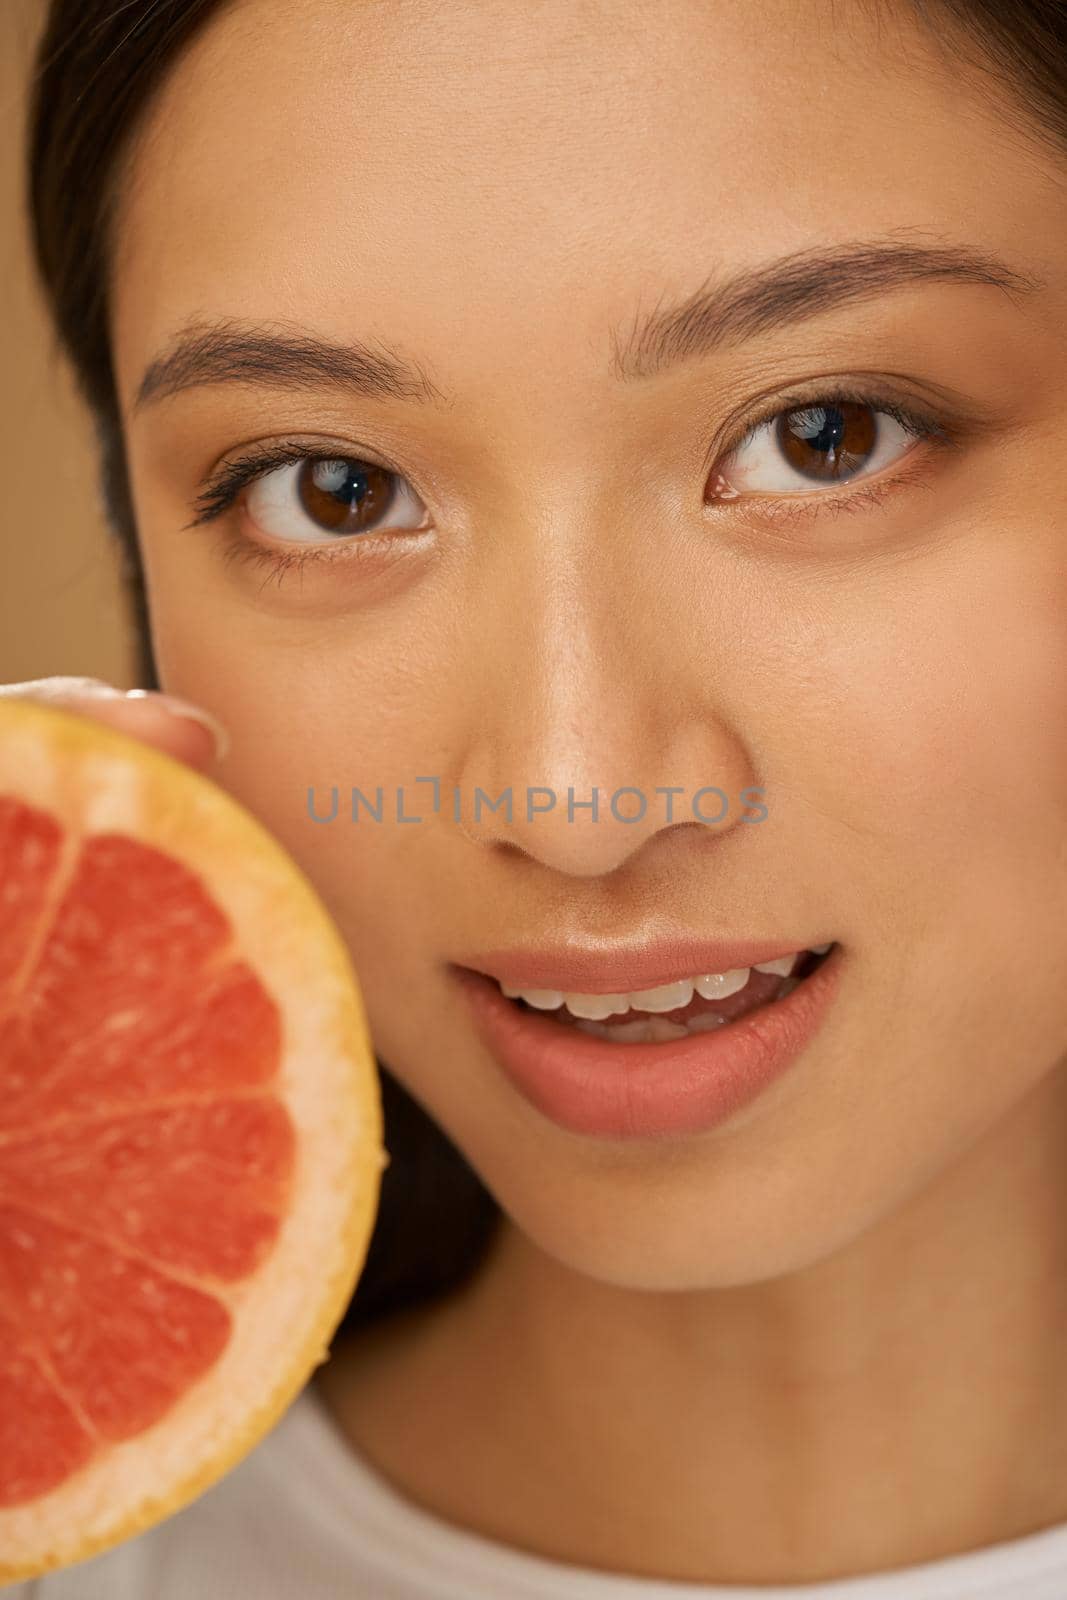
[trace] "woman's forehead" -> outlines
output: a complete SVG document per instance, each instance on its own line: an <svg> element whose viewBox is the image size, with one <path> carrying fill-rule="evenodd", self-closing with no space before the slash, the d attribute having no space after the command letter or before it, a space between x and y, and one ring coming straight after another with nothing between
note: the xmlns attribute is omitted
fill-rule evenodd
<svg viewBox="0 0 1067 1600"><path fill-rule="evenodd" d="M914 27L880 25L865 4L815 8L786 0L761 0L759 30L751 27L751 0L662 0L651 28L646 7L618 0L517 7L504 0L470 0L458 7L379 0L307 0L298 8L246 0L218 14L179 62L152 107L119 194L112 304L120 369L165 342L175 324L199 313L310 321L337 328L402 325L420 350L463 344L471 361L471 322L523 337L534 324L568 325L572 342L595 339L634 306L635 295L685 294L704 278L819 245L907 230L1014 254L1048 211L1040 167L1000 145L995 174L980 158L1000 133L980 94L937 62Z"/></svg>

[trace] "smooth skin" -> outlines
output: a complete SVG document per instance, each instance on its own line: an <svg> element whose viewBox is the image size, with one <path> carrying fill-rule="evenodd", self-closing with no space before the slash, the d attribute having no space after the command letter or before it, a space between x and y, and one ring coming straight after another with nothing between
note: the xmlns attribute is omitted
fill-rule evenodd
<svg viewBox="0 0 1067 1600"><path fill-rule="evenodd" d="M172 73L131 156L119 197L112 336L161 682L221 718L233 740L219 779L268 824L313 879L351 945L379 1054L473 1163L506 1213L495 1251L469 1288L341 1348L315 1380L353 1444L403 1493L448 1521L551 1559L661 1579L761 1583L814 1581L923 1561L1032 1532L1067 1517L1067 492L1067 257L1063 227L1067 158L1029 134L1017 111L894 5L764 0L692 0L593 0L538 4L239 0L213 19ZM520 1098L476 1038L446 963L503 944L632 942L675 930L844 946L841 993L818 1038L784 1077L721 1126L697 1138L610 1141L563 1132ZM612 366L636 317L790 253L874 238L963 247L1000 260L1033 289L924 278L854 301L829 289L818 311L624 383ZM306 791L408 785L421 773L462 791L680 786L765 787L768 821L709 828L650 806L639 824L600 814L430 815L420 826L311 823ZM291 503L281 535L257 522L250 490L216 520L190 527L206 476L253 445L294 439L310 452L378 463L408 496L329 560L274 574L254 558L344 542ZM194 318L398 347L447 403L357 393L340 372L195 384L134 405L146 369ZM769 432L730 479L730 449L751 417L830 383L865 383L936 416L955 446L907 438L865 482L789 483Z"/></svg>

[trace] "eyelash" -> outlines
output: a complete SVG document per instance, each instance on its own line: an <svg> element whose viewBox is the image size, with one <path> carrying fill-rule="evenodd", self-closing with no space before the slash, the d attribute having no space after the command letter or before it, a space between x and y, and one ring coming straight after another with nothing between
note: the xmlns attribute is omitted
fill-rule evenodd
<svg viewBox="0 0 1067 1600"><path fill-rule="evenodd" d="M915 439L951 448L959 441L938 417L917 408L913 410L868 390L838 385L784 399L780 397L747 424L743 433L717 455L721 462L737 454L766 424L791 411L815 404L831 405L848 402L866 406L893 419ZM224 466L205 486L194 502L198 513L186 528L207 524L221 516L231 507L244 487L280 467L312 459L336 459L341 452L317 451L285 440L254 448ZM733 508L750 501L759 501L761 518L798 521L829 513L854 512L881 504L901 488L922 484L923 470L890 471L879 475L875 483L846 489L842 494L815 492L795 496L750 494L721 503ZM275 575L279 583L288 571L302 572L305 566L368 554L378 540L373 532L343 544L315 546L289 552L274 551L239 534L229 541L226 558L269 568L267 581Z"/></svg>
<svg viewBox="0 0 1067 1600"><path fill-rule="evenodd" d="M720 462L736 456L767 423L793 411L816 405L859 404L892 418L915 439L942 448L955 448L961 440L939 417L918 407L907 407L870 389L846 385L832 385L776 400L749 422L740 436L717 454ZM847 479L839 493L826 492L768 495L751 494L718 502L728 508L739 508L747 502L757 502L761 520L796 523L826 514L853 513L880 505L902 488L923 486L926 476L924 467L898 468L890 467L877 475L871 484L859 477L851 488Z"/></svg>
<svg viewBox="0 0 1067 1600"><path fill-rule="evenodd" d="M185 527L190 528L208 523L222 516L234 503L243 488L280 467L310 460L335 460L340 457L371 461L372 458L341 451L313 451L301 443L282 441L253 447L244 455L228 463L207 483L195 502L199 514ZM268 568L267 583L275 576L278 584L290 570L301 573L306 566L368 556L388 533L369 533L345 543L327 544L289 551L276 551L238 534L228 540L224 559Z"/></svg>

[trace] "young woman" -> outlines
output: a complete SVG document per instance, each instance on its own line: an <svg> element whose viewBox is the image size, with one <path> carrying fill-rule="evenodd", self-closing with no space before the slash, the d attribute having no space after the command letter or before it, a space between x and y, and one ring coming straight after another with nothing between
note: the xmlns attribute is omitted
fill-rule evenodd
<svg viewBox="0 0 1067 1600"><path fill-rule="evenodd" d="M103 1556L23 1587L20 1600L341 1600L657 1600L742 1595L830 1600L1047 1600L1067 1594L1067 203L1067 18L1060 0L703 0L413 3L409 0L53 0L34 85L30 198L43 285L98 428L105 490L144 628L145 679L219 718L231 737L217 776L270 826L316 884L350 944L385 1076L391 1164L369 1268L329 1361L253 1455L171 1520ZM312 827L304 802L309 784L402 790L418 826ZM148 698L95 708L205 764L208 742Z"/></svg>

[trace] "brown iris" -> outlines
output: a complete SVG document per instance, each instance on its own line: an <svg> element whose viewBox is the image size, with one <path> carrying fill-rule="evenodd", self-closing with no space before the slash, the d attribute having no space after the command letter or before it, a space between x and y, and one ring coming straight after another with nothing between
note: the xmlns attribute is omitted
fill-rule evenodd
<svg viewBox="0 0 1067 1600"><path fill-rule="evenodd" d="M797 408L781 414L776 425L776 441L788 463L804 476L817 481L829 481L847 478L864 465L864 459L873 449L877 435L874 410L868 404L841 401L835 403Z"/></svg>
<svg viewBox="0 0 1067 1600"><path fill-rule="evenodd" d="M395 498L395 474L375 463L349 458L322 458L303 461L297 476L296 493L301 507L318 526L343 534L360 532L374 527Z"/></svg>

